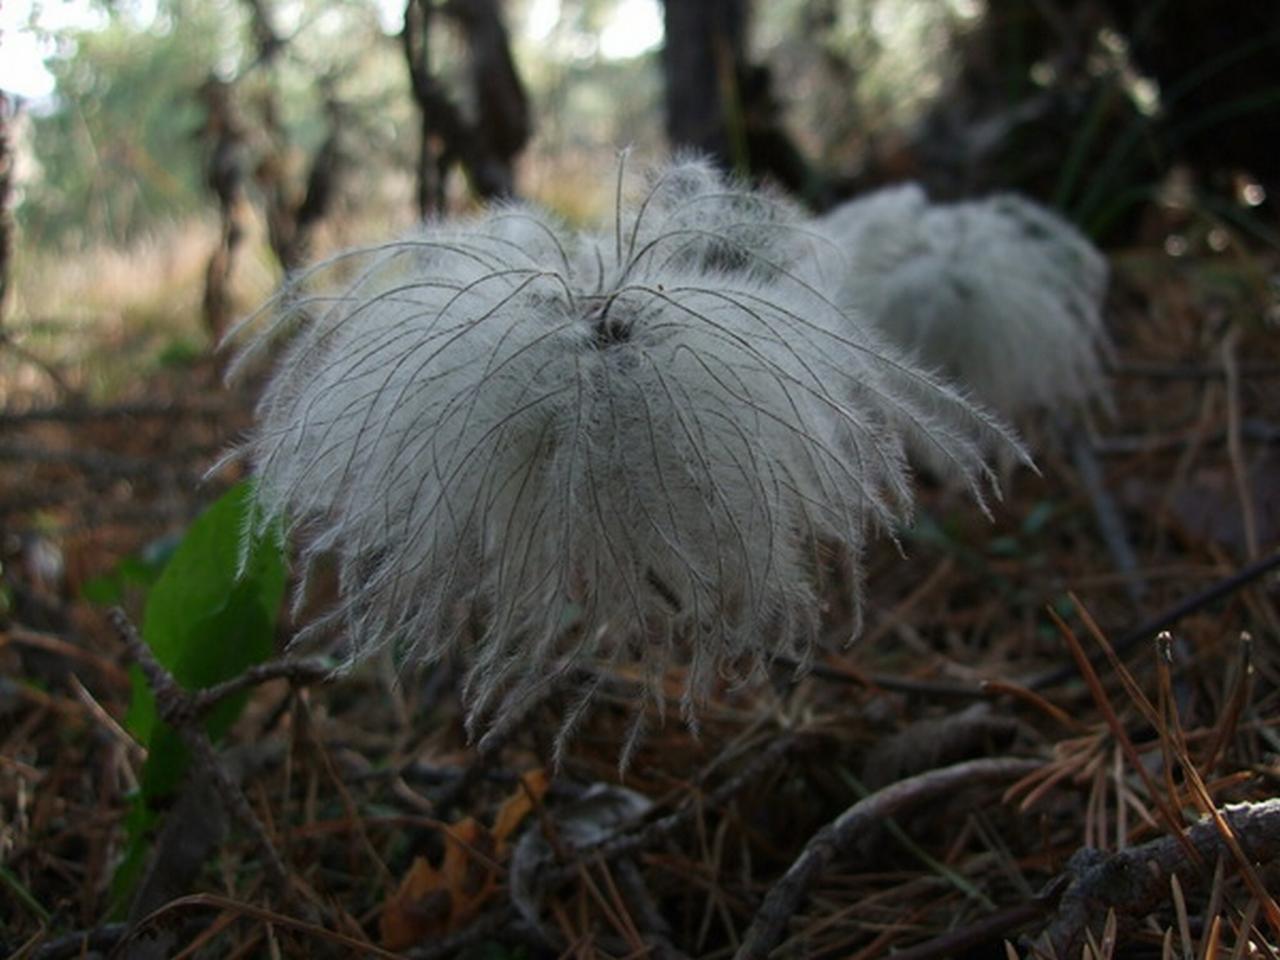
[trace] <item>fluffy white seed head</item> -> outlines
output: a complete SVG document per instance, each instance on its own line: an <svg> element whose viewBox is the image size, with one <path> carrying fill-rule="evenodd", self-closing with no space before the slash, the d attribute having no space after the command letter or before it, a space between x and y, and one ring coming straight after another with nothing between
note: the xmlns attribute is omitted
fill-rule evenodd
<svg viewBox="0 0 1280 960"><path fill-rule="evenodd" d="M1107 349L1101 313L1109 273L1105 259L1070 223L1026 198L1006 194L972 202L931 206L918 186L911 184L880 191L837 208L823 219L823 225L839 238L852 266L840 300L872 319L885 335L928 366L942 371L1002 415L1018 420L1030 411L1077 406L1106 395L1102 359Z"/></svg>
<svg viewBox="0 0 1280 960"><path fill-rule="evenodd" d="M261 347L282 323L299 325L260 403L258 428L247 445L266 517L285 517L306 564L334 555L341 578L341 601L325 621L343 628L354 656L384 645L415 661L458 653L470 667L464 692L472 724L501 723L566 671L612 664L640 665L652 683L669 665L684 667L689 710L719 674L744 679L778 653L805 660L817 636L826 550L846 551L855 572L866 535L905 518L912 502L903 448L904 424L926 439L975 490L989 477L979 451L1003 429L836 308L822 286L838 270L833 245L780 200L726 183L704 164L685 162L657 171L617 208L617 226L595 235L573 233L546 213L526 206L501 207L471 220L433 225L402 241L341 258L357 275L334 293L322 289L335 264L313 270L279 298L275 321L249 347Z"/></svg>

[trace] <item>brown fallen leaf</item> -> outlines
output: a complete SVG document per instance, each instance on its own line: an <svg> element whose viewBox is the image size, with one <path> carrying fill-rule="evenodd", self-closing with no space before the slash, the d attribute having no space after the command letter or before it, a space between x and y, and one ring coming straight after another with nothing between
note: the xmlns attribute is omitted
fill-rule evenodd
<svg viewBox="0 0 1280 960"><path fill-rule="evenodd" d="M495 817L492 830L469 816L444 826L445 852L438 867L422 856L416 857L397 890L385 903L380 920L381 945L390 950L405 949L430 937L443 935L465 926L484 906L497 890L508 854L507 840L544 796L550 784L545 771L538 769L522 776L520 785L503 803Z"/></svg>

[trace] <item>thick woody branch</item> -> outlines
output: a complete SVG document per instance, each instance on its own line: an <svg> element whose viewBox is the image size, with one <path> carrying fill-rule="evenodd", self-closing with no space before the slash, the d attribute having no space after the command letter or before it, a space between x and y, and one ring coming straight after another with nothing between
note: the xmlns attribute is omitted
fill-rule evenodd
<svg viewBox="0 0 1280 960"><path fill-rule="evenodd" d="M1067 869L1073 876L1055 915L1036 942L1050 945L1059 957L1079 957L1089 929L1096 931L1110 910L1114 910L1123 922L1136 923L1169 898L1170 878L1176 873L1185 887L1198 870L1189 859L1182 839L1173 834L1108 856L1092 850L1083 850L1074 856ZM1246 857L1254 863L1274 862L1280 855L1280 798L1260 803L1231 806L1221 810L1222 816ZM1184 835L1204 863L1214 863L1219 857L1230 856L1228 842L1213 819L1205 819L1186 830Z"/></svg>

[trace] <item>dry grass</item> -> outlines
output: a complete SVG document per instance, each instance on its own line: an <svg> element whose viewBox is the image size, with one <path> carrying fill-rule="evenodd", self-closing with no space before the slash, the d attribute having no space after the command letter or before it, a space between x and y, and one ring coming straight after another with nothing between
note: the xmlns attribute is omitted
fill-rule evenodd
<svg viewBox="0 0 1280 960"><path fill-rule="evenodd" d="M146 394L150 378L167 370L181 374L208 354L213 346L200 319L205 270L216 243L218 226L212 219L193 219L167 226L128 247L98 245L72 252L20 250L15 267L15 289L5 326L20 351L0 351L0 407L11 410L57 401L61 385L94 402L108 402ZM318 230L314 243L319 256L408 227L407 183L392 177L386 179L360 215L338 216ZM232 295L237 314L250 312L280 284L280 272L266 242L264 225L251 219L249 233L235 264Z"/></svg>
<svg viewBox="0 0 1280 960"><path fill-rule="evenodd" d="M14 300L6 326L25 355L7 351L0 353L0 403L9 409L56 401L59 384L97 402L145 392L145 381L164 366L180 366L208 350L208 338L199 321L204 270L215 239L215 225L199 220L171 226L127 248L97 247L66 253L24 251L16 263ZM245 305L266 293L275 281L262 258L245 257L248 268L242 271L241 296Z"/></svg>

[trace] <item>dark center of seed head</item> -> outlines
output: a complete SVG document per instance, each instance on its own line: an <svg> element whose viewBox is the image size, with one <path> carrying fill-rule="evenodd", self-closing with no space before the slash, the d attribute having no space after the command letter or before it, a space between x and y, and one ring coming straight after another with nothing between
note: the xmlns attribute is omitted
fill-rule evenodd
<svg viewBox="0 0 1280 960"><path fill-rule="evenodd" d="M625 311L618 306L613 298L607 298L591 308L587 314L586 319L592 326L595 336L595 345L601 349L630 341L631 336L631 320L624 316Z"/></svg>

